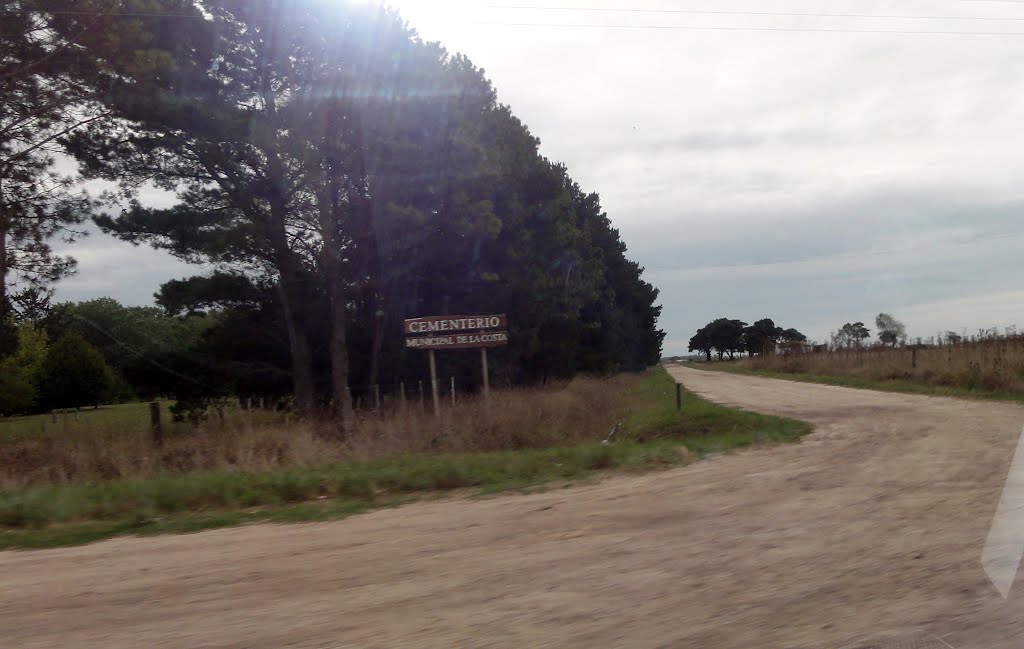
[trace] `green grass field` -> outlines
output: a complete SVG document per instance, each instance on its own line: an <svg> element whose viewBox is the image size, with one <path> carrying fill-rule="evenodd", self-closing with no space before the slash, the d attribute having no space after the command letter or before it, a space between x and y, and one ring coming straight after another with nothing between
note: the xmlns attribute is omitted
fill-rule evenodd
<svg viewBox="0 0 1024 649"><path fill-rule="evenodd" d="M147 433L151 430L149 402L134 402L81 409L76 411L64 411L35 415L0 418L0 443L29 439L44 439L60 437L77 437L108 433ZM261 424L284 421L284 413L255 409L246 411L233 404L224 411L225 418L231 422ZM190 425L185 422L174 422L169 409L175 401L161 401L161 425L166 434L173 434L190 430Z"/></svg>
<svg viewBox="0 0 1024 649"><path fill-rule="evenodd" d="M567 447L482 453L409 455L362 462L351 461L262 472L211 472L162 475L154 478L115 480L83 484L57 484L0 491L0 548L38 548L83 543L124 534L178 533L258 521L300 521L332 519L374 508L394 506L417 498L434 497L459 490L477 495L585 480L609 471L645 471L682 465L710 452L793 441L812 430L805 422L727 409L685 392L682 412L675 410L675 383L660 366L635 380L629 391L629 412L610 444L588 443ZM95 416L131 418L133 410L128 407Z"/></svg>
<svg viewBox="0 0 1024 649"><path fill-rule="evenodd" d="M0 418L0 442L73 435L73 436L89 434L96 431L116 430L123 431L149 431L150 419L149 404L140 402L104 406L94 409L5 418ZM162 416L162 423L165 428L172 428L171 416L167 409L171 402L163 402L161 406Z"/></svg>

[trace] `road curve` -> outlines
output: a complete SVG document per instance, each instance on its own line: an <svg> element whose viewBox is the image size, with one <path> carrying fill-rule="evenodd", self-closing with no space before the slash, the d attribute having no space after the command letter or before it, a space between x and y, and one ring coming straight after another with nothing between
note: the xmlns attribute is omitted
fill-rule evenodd
<svg viewBox="0 0 1024 649"><path fill-rule="evenodd" d="M661 473L616 477L594 484L533 495L422 503L324 524L260 525L181 536L126 538L61 550L0 553L0 645L13 648L208 647L268 648L291 647L503 647L844 647L875 638L934 635L939 646L992 648L1024 646L1024 596L999 597L981 569L980 555L1024 417L1021 405L891 394L672 368L688 388L717 402L809 420L817 429L800 444L741 452Z"/></svg>

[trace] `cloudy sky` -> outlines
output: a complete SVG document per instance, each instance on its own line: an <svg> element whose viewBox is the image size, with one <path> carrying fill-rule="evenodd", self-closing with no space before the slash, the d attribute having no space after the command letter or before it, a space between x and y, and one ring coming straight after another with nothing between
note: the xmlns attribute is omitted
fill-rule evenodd
<svg viewBox="0 0 1024 649"><path fill-rule="evenodd" d="M928 337L940 331L1024 324L1024 181L1024 2L965 0L642 0L579 0L488 3L392 0L425 39L438 40L486 69L501 97L541 140L544 155L565 163L583 188L597 192L634 258L646 267L646 278L661 289L667 354L682 353L694 329L721 315L752 321L766 316L820 340L847 321L870 321L883 310L905 321L912 336ZM63 300L112 295L128 303L148 303L161 282L193 271L154 251L94 236L76 248L81 273L60 287Z"/></svg>

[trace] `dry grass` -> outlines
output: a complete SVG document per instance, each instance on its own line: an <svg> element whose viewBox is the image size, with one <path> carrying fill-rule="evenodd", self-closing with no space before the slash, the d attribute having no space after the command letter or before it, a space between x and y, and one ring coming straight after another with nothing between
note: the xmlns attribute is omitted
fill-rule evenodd
<svg viewBox="0 0 1024 649"><path fill-rule="evenodd" d="M115 420L98 420L91 430L84 415L72 434L19 434L0 444L0 489L13 489L31 485L79 483L202 471L233 471L262 472L288 467L314 466L333 461L368 460L412 454L465 453L560 447L602 440L614 423L624 417L629 404L629 390L639 379L625 376L608 379L580 378L564 385L546 389L524 389L493 392L489 409L480 398L463 398L454 407L446 403L440 419L414 401L404 408L396 404L379 412L363 412L344 440L328 434L329 426L315 422L285 423L278 416L231 416L221 419L214 417L193 429L168 434L162 448L154 448L146 425L119 426Z"/></svg>
<svg viewBox="0 0 1024 649"><path fill-rule="evenodd" d="M260 521L328 520L381 506L392 506L426 495L466 489L486 493L585 479L606 471L646 471L686 464L706 454L755 445L770 445L794 441L812 430L803 422L729 409L687 394L677 410L674 379L660 366L638 375L627 375L605 380L581 379L561 387L496 393L489 413L481 401L464 400L437 419L416 407L363 415L346 441L332 440L324 426L274 424L275 413L237 413L195 430L171 435L156 453L147 436L131 425L119 431L110 412L92 436L85 429L68 436L32 437L14 428L12 437L0 437L0 508L0 549L78 544L125 534L176 533ZM622 424L608 444L603 441L614 421Z"/></svg>
<svg viewBox="0 0 1024 649"><path fill-rule="evenodd" d="M876 348L834 351L821 353L781 354L742 360L733 365L755 371L824 377L837 377L898 384L928 386L996 396L1024 397L1024 335L1008 335L986 337L954 344L945 344L919 347L915 353L912 348Z"/></svg>

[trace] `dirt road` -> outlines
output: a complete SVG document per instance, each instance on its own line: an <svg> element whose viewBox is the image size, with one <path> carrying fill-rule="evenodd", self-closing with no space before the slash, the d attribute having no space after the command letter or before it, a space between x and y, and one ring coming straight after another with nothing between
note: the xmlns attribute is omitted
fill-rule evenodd
<svg viewBox="0 0 1024 649"><path fill-rule="evenodd" d="M0 554L0 645L6 648L223 647L497 647L846 647L857 638L902 637L928 632L954 648L1024 647L1024 596L1002 600L981 570L980 555L1024 417L1022 406L880 393L676 369L674 373L695 391L722 403L810 420L818 429L801 444L728 455L675 470L534 495L424 503L327 524L246 527L184 536L115 540L72 549Z"/></svg>

